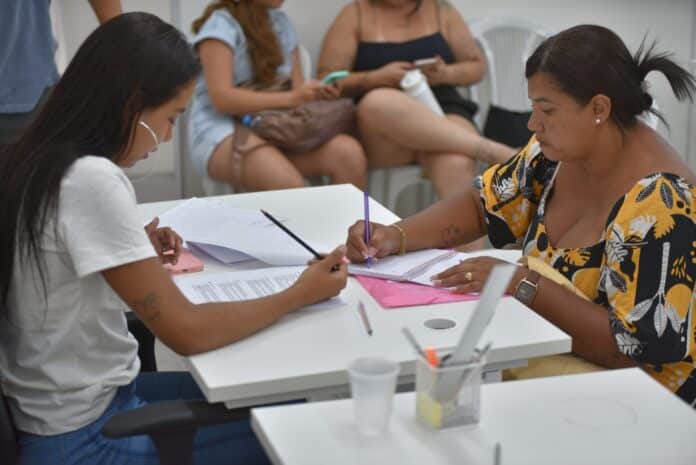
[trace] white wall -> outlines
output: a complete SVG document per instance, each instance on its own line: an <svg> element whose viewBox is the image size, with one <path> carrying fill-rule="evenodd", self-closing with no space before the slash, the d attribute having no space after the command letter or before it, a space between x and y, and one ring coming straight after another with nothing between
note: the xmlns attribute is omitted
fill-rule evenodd
<svg viewBox="0 0 696 465"><path fill-rule="evenodd" d="M685 64L696 57L696 0L586 0L579 2L568 0L530 0L523 2L519 0L450 0L467 19L496 15L520 16L536 23L553 33L570 26L583 23L594 23L610 27L623 38L631 50L635 50L645 34L659 41L659 50L674 52L677 60ZM308 48L315 64L324 32L338 11L351 0L288 0L283 7L295 24L302 42ZM679 103L674 99L665 80L660 76L650 76L652 91L671 128L671 132L662 131L665 136L680 153L690 158L691 166L696 168L696 131L689 131L689 112L693 111L688 105ZM97 24L86 0L61 0L65 52L69 59L84 38ZM125 11L144 10L157 14L167 21L172 21L173 5L180 5L183 30L190 35L190 22L198 16L207 2L203 0L152 0L146 1L122 0ZM173 176L175 164L172 147L161 147L156 157L152 157L132 171L136 176L151 173ZM687 147L692 153L687 155Z"/></svg>

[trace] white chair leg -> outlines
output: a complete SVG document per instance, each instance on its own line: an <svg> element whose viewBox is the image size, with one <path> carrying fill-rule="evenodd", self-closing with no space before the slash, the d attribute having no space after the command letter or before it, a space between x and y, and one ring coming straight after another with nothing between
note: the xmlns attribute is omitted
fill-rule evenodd
<svg viewBox="0 0 696 465"><path fill-rule="evenodd" d="M234 189L229 184L216 181L208 177L204 177L202 180L202 189L206 196L224 195L234 193Z"/></svg>

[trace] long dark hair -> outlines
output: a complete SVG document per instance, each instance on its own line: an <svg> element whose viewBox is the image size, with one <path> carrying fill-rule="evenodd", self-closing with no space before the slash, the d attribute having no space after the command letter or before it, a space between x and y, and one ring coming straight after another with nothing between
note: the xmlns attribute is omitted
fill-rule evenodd
<svg viewBox="0 0 696 465"><path fill-rule="evenodd" d="M0 305L4 308L7 302L16 251L22 260L35 259L45 288L44 270L40 250L43 233L48 222L56 213L62 178L75 160L86 155L100 156L116 162L131 146L136 122L143 110L157 107L174 97L181 88L197 76L200 71L198 59L182 34L170 25L153 15L145 13L128 13L116 17L97 28L81 46L35 120L18 140L0 150L0 210L3 214L3 226L0 230Z"/></svg>
<svg viewBox="0 0 696 465"><path fill-rule="evenodd" d="M667 79L678 100L693 99L696 89L694 76L671 60L671 54L654 52L655 42L646 48L644 38L637 52L632 56L623 41L612 31L604 27L593 25L579 25L563 31L547 39L541 43L526 63L525 76L529 78L538 72L548 73L561 89L581 104L587 104L596 94L603 94L611 99L611 117L621 129L632 127L637 121L636 116L646 111L656 114L666 125L664 118L652 108L653 98L643 84L648 73L652 71L661 72Z"/></svg>
<svg viewBox="0 0 696 465"><path fill-rule="evenodd" d="M207 6L202 15L192 23L192 31L197 34L205 23L216 10L225 9L235 18L240 25L247 40L249 54L254 71L255 81L263 84L270 85L275 81L278 67L284 63L284 58L279 40L272 26L268 13L268 7L255 4L250 1L220 0L211 3Z"/></svg>

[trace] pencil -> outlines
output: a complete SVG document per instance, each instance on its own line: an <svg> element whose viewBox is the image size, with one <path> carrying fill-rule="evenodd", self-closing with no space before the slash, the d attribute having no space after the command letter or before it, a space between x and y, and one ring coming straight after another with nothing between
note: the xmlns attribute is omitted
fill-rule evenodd
<svg viewBox="0 0 696 465"><path fill-rule="evenodd" d="M402 332L407 339L411 344L419 355L424 359L426 358L426 354L420 346L417 341L413 335L407 327L403 327Z"/></svg>
<svg viewBox="0 0 696 465"><path fill-rule="evenodd" d="M360 314L362 321L368 335L369 336L371 336L373 332L369 321L366 312L365 307L362 301L359 301L358 306L358 310Z"/></svg>
<svg viewBox="0 0 696 465"><path fill-rule="evenodd" d="M321 255L314 249L291 231L284 225L270 214L264 210L261 210L262 214L264 215L275 224L290 236L298 243L312 254L317 260L322 260L324 257Z"/></svg>

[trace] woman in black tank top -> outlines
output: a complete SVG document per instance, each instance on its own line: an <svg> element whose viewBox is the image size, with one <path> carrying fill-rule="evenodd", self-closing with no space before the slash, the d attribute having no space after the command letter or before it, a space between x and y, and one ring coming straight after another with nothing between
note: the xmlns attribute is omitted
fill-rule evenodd
<svg viewBox="0 0 696 465"><path fill-rule="evenodd" d="M335 70L350 70L351 74L340 83L344 94L359 98L358 123L361 139L372 167L381 167L420 163L425 173L432 181L440 198L449 197L471 182L475 170L475 159L490 163L506 160L515 152L510 148L481 137L472 121L477 106L459 95L456 87L475 83L481 79L485 71L484 59L461 16L448 2L441 0L357 0L344 8L329 29L324 39L318 70L319 78ZM447 118L443 119L399 90L401 78L413 67L413 60L437 57L437 64L422 69Z"/></svg>

